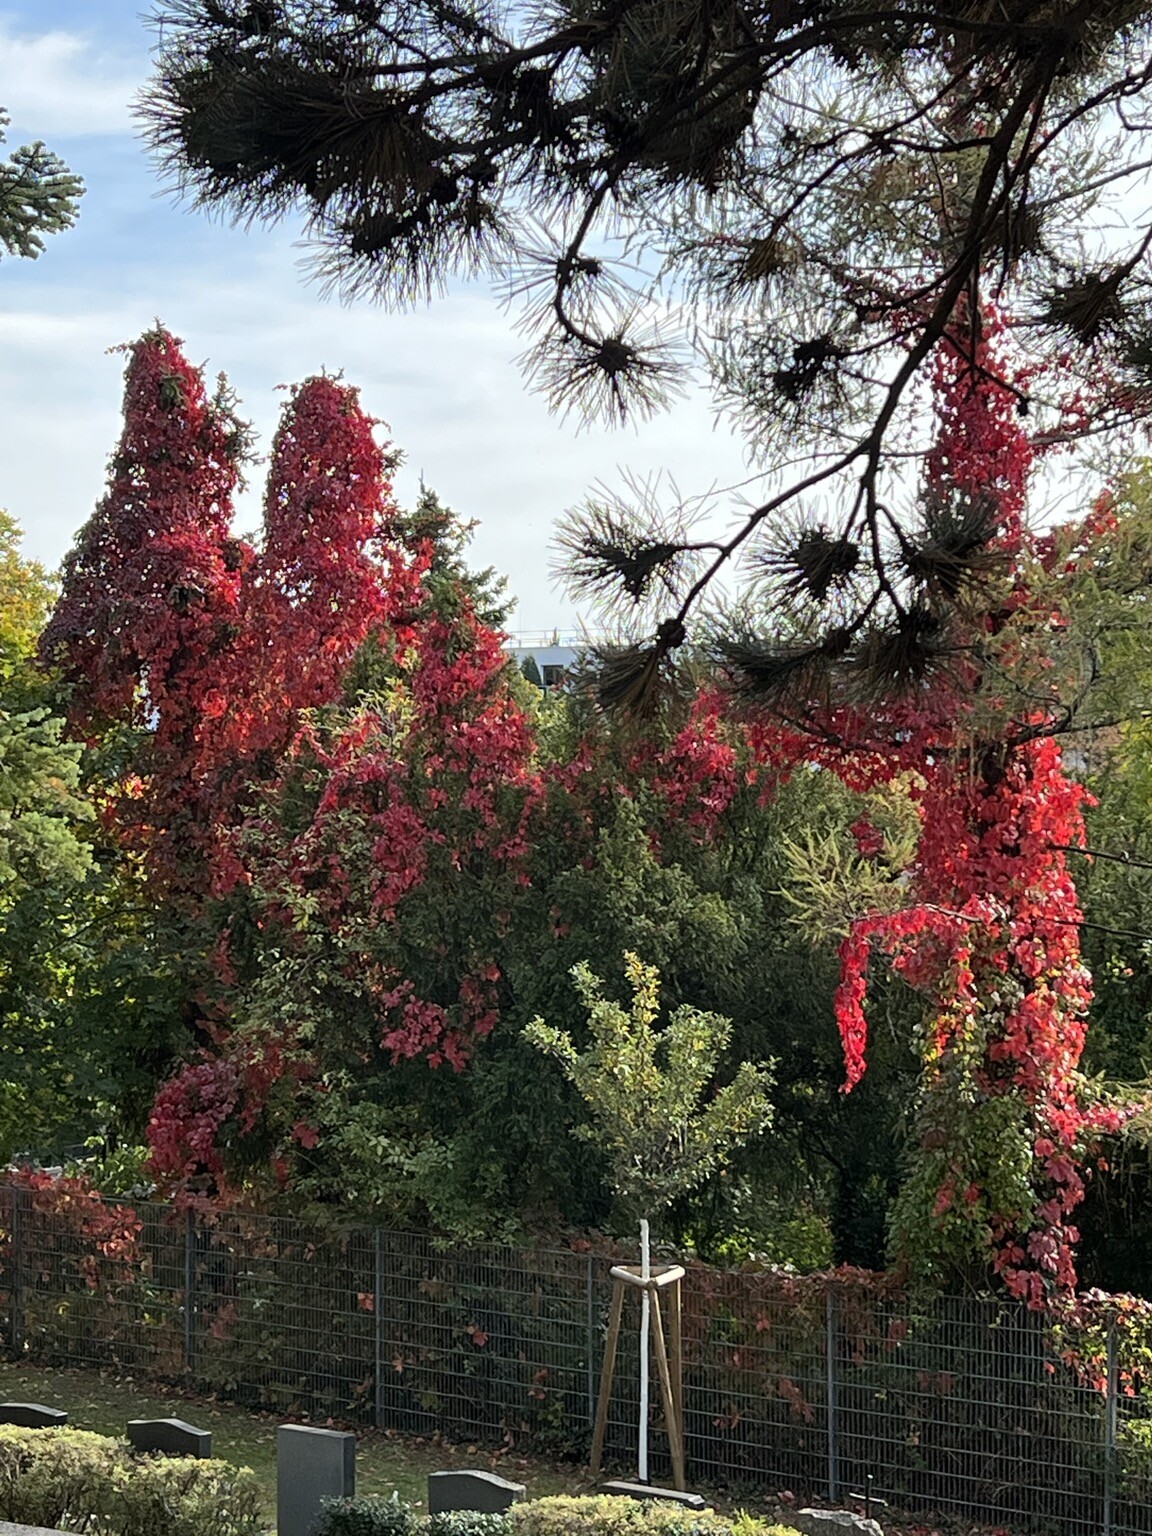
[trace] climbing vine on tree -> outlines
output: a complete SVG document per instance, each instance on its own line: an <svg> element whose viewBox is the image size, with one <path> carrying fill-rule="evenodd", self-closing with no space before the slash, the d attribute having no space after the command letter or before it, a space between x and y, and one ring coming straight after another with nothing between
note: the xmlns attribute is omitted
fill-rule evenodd
<svg viewBox="0 0 1152 1536"><path fill-rule="evenodd" d="M212 837L213 787L196 768L216 682L236 636L243 573L251 552L231 534L232 495L238 481L246 438L223 385L209 398L201 373L189 364L175 338L158 328L129 347L125 381L123 433L112 460L109 488L64 563L60 597L41 639L41 655L70 685L70 719L75 730L91 742L112 728L132 737L124 772L108 790L108 811L123 834L144 854L156 879L178 891L200 887L205 844Z"/></svg>
<svg viewBox="0 0 1152 1536"><path fill-rule="evenodd" d="M1080 910L1066 852L1084 844L1084 790L1066 774L1055 732L1068 722L1060 653L1046 637L1067 623L1053 604L1052 578L1075 572L1067 534L1039 538L1026 529L1022 516L1034 452L1010 389L1003 385L1004 361L994 316L980 316L976 351L954 338L940 351L934 381L938 436L925 468L923 497L950 526L994 529L982 577L948 596L965 604L969 633L945 683L909 693L890 715L891 749L872 758L877 778L908 771L922 829L902 906L858 916L840 946L842 974L835 1007L851 1090L864 1072L867 1023L864 1006L870 957L878 951L927 999L919 1045L923 1066L909 1172L893 1217L897 1252L921 1277L993 1268L1012 1292L1038 1307L1075 1286L1073 1214L1084 1196L1085 1159L1102 1132L1120 1129L1126 1111L1093 1101L1079 1068L1093 988L1079 946ZM858 836L862 858L876 858L881 846ZM956 574L942 563L935 580L947 587Z"/></svg>

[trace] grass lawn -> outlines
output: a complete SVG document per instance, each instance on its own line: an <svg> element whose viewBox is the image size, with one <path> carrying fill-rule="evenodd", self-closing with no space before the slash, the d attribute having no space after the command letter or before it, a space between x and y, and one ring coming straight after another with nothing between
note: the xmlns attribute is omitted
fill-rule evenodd
<svg viewBox="0 0 1152 1536"><path fill-rule="evenodd" d="M70 1426L120 1436L128 1419L146 1417L177 1417L213 1433L213 1456L252 1468L260 1481L269 1525L275 1520L275 1417L251 1412L231 1404L192 1398L103 1372L48 1369L0 1363L0 1401L29 1401L68 1410ZM403 1500L423 1509L428 1472L462 1466L484 1467L526 1485L531 1496L592 1491L593 1482L585 1466L551 1463L466 1444L452 1446L432 1441L406 1440L373 1430L360 1434L357 1458L357 1493L386 1495L397 1489Z"/></svg>

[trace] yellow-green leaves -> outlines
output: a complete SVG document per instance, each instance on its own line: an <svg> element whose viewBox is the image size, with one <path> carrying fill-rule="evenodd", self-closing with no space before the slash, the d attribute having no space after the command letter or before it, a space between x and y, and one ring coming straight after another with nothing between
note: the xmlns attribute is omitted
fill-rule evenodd
<svg viewBox="0 0 1152 1536"><path fill-rule="evenodd" d="M592 1122L574 1133L602 1147L611 1162L613 1192L630 1213L655 1214L723 1168L736 1148L772 1121L768 1093L772 1080L769 1064L741 1063L731 1083L714 1087L721 1058L731 1038L731 1020L684 1004L673 1011L664 1029L658 1028L660 979L656 969L627 952L624 971L633 995L628 1010L604 995L602 982L585 962L572 968L574 983L588 1011L591 1044L581 1054L568 1034L536 1017L524 1031L530 1043L557 1060L592 1112Z"/></svg>

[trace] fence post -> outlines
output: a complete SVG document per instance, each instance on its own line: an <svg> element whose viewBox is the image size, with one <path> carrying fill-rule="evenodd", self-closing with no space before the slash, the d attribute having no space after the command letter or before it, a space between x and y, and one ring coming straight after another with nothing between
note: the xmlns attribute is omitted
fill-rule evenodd
<svg viewBox="0 0 1152 1536"><path fill-rule="evenodd" d="M197 1258L197 1233L195 1213L190 1207L186 1212L185 1235L184 1316L184 1348L185 1368L188 1374L193 1373L195 1361L196 1266Z"/></svg>
<svg viewBox="0 0 1152 1536"><path fill-rule="evenodd" d="M590 1252L586 1257L586 1394L588 1428L592 1430L596 1409L595 1386L595 1334L596 1328L594 1282L594 1257Z"/></svg>
<svg viewBox="0 0 1152 1536"><path fill-rule="evenodd" d="M837 1326L835 1293L829 1286L826 1291L826 1417L827 1439L827 1477L829 1502L836 1503L839 1495L838 1413L836 1367Z"/></svg>
<svg viewBox="0 0 1152 1536"><path fill-rule="evenodd" d="M1102 1529L1103 1536L1111 1536L1114 1524L1114 1511L1116 1480L1118 1373L1116 1327L1114 1318L1108 1325L1107 1340L1104 1429L1105 1437L1104 1494Z"/></svg>
<svg viewBox="0 0 1152 1536"><path fill-rule="evenodd" d="M24 1280L25 1203L29 1192L25 1189L17 1186L10 1186L12 1201L10 1260L11 1277L9 1286L10 1306L9 1326L10 1330L10 1349L13 1356L19 1356L23 1347L23 1302Z"/></svg>
<svg viewBox="0 0 1152 1536"><path fill-rule="evenodd" d="M377 1429L384 1428L383 1350L383 1230L376 1226L374 1233L374 1283L373 1300L374 1322L374 1424Z"/></svg>

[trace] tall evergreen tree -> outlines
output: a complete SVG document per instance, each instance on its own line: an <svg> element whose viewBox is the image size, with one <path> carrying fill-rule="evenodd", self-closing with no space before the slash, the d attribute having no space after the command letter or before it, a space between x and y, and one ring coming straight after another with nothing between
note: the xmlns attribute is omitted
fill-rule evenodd
<svg viewBox="0 0 1152 1536"><path fill-rule="evenodd" d="M232 494L238 480L247 435L232 408L223 379L214 398L207 395L201 373L189 364L174 336L157 328L127 349L123 432L112 462L109 487L64 562L60 597L41 638L41 655L70 688L70 719L81 734L116 729L134 735L125 775L110 789L120 822L135 833L155 875L191 892L201 881L193 872L212 833L211 789L194 769L210 698L214 660L224 655L234 639L242 572L251 552L231 535Z"/></svg>
<svg viewBox="0 0 1152 1536"><path fill-rule="evenodd" d="M41 654L72 686L72 712L78 724L123 723L149 731L157 761L177 748L195 728L206 656L226 643L236 611L246 551L231 537L231 497L239 476L244 434L223 391L210 400L201 373L189 364L174 336L157 328L127 349L123 432L112 462L109 487L63 563L61 594L42 638Z"/></svg>

